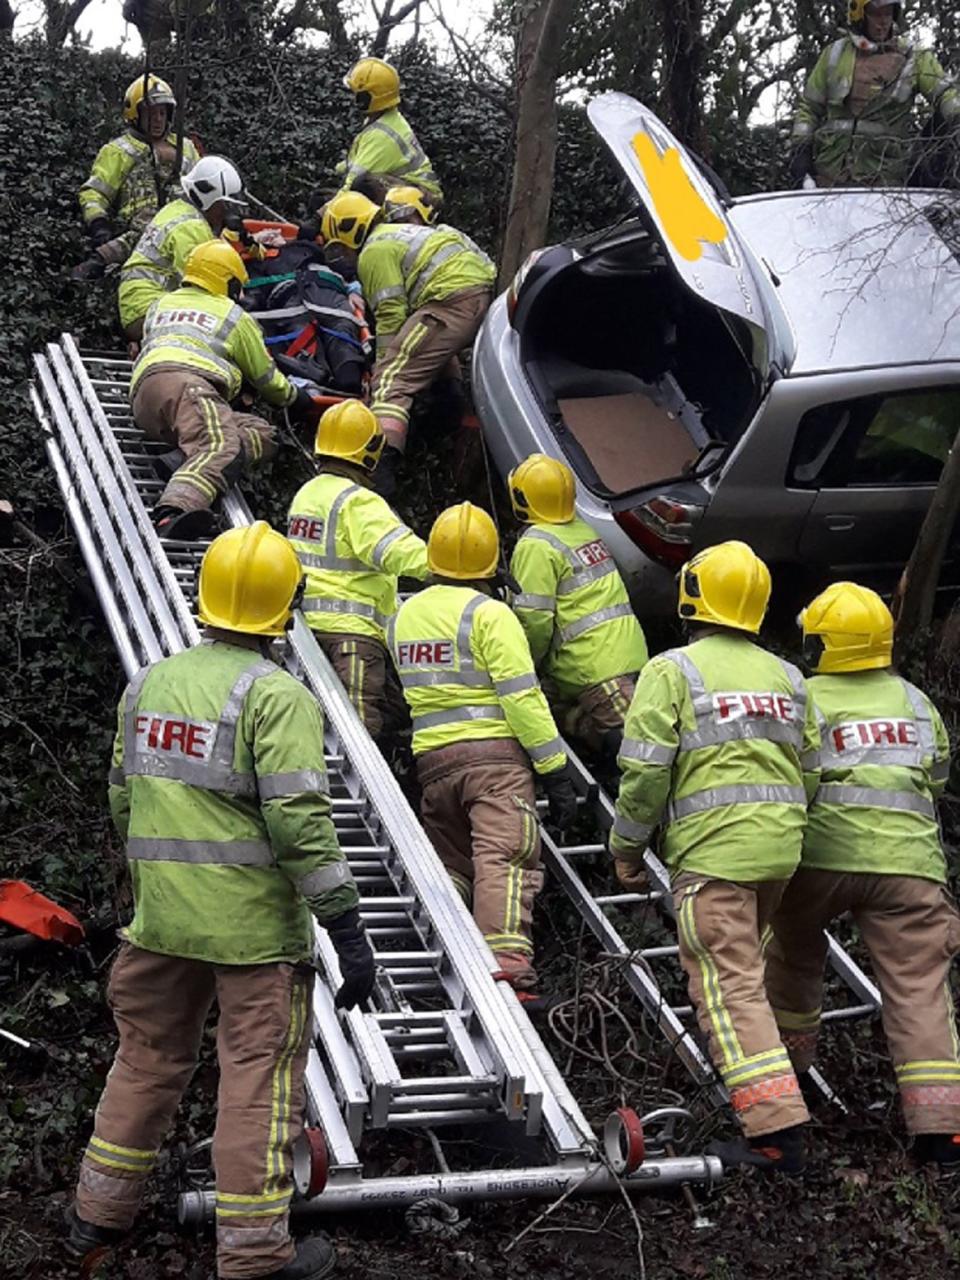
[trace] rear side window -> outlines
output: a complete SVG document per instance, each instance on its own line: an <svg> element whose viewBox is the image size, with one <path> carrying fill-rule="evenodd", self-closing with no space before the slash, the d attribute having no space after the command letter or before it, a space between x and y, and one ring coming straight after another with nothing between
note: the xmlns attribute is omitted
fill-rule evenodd
<svg viewBox="0 0 960 1280"><path fill-rule="evenodd" d="M807 412L800 422L788 470L787 484L795 488L830 488L935 484L960 426L960 387L945 389L925 389L882 396L873 396L819 406Z"/></svg>

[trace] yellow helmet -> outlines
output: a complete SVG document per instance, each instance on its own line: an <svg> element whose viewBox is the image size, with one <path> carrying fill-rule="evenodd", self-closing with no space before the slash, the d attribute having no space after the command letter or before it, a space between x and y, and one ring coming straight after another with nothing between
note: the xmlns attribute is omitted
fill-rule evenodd
<svg viewBox="0 0 960 1280"><path fill-rule="evenodd" d="M366 113L382 111L398 105L400 100L400 80L397 71L391 64L377 57L367 57L357 62L344 78L343 85L354 93L357 106Z"/></svg>
<svg viewBox="0 0 960 1280"><path fill-rule="evenodd" d="M421 190L414 186L395 186L388 190L383 201L383 213L385 222L401 222L408 221L412 214L418 214L426 225L435 221L437 211L428 201Z"/></svg>
<svg viewBox="0 0 960 1280"><path fill-rule="evenodd" d="M239 254L226 240L214 238L193 248L187 257L181 282L194 284L217 296L239 294L239 288L248 282L249 276L246 266ZM231 291L231 283L235 281L238 287Z"/></svg>
<svg viewBox="0 0 960 1280"><path fill-rule="evenodd" d="M468 501L445 509L437 518L430 531L427 549L428 567L433 574L452 579L466 580L490 578L496 573L499 555L499 540L496 528L489 514Z"/></svg>
<svg viewBox="0 0 960 1280"><path fill-rule="evenodd" d="M321 416L317 428L314 447L315 454L333 457L361 466L371 471L376 467L383 449L385 440L380 424L371 409L359 400L349 398L329 408Z"/></svg>
<svg viewBox="0 0 960 1280"><path fill-rule="evenodd" d="M891 0L848 0L847 11L847 17L848 25L859 29L862 25L867 11L872 8L881 7L887 7L891 5ZM900 3L892 3L894 10L894 22L899 24L902 8Z"/></svg>
<svg viewBox="0 0 960 1280"><path fill-rule="evenodd" d="M257 521L250 526L231 529L219 535L209 546L202 560L199 581L199 620L207 625L233 631L269 636L282 635L298 602L303 574L296 552L286 537L272 529L265 521Z"/></svg>
<svg viewBox="0 0 960 1280"><path fill-rule="evenodd" d="M147 106L166 105L171 115L176 106L176 100L172 88L167 82L152 74L145 76L141 75L129 84L125 92L123 102L123 119L129 123L137 125L139 117L139 109L145 98Z"/></svg>
<svg viewBox="0 0 960 1280"><path fill-rule="evenodd" d="M519 520L530 523L536 520L552 523L566 523L573 519L575 508L575 484L572 471L565 463L542 453L535 453L530 455L508 474L507 485L514 512Z"/></svg>
<svg viewBox="0 0 960 1280"><path fill-rule="evenodd" d="M771 577L766 565L747 544L739 541L728 541L706 549L694 556L680 572L678 610L681 618L757 633L765 615L771 591Z"/></svg>
<svg viewBox="0 0 960 1280"><path fill-rule="evenodd" d="M381 211L379 206L359 192L348 191L338 193L324 208L321 226L323 240L327 243L341 243L352 249L359 249Z"/></svg>
<svg viewBox="0 0 960 1280"><path fill-rule="evenodd" d="M892 664L894 622L890 610L875 590L846 581L833 584L814 599L800 614L798 620L803 630L805 657L814 671L822 674L884 668Z"/></svg>

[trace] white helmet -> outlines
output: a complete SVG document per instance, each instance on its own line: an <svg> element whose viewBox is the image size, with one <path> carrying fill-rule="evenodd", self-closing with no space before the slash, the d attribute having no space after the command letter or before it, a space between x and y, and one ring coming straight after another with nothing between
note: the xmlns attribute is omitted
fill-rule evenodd
<svg viewBox="0 0 960 1280"><path fill-rule="evenodd" d="M237 170L231 162L220 156L210 155L202 158L181 180L181 185L187 199L199 210L206 211L219 200L234 205L243 205L245 201L242 181Z"/></svg>

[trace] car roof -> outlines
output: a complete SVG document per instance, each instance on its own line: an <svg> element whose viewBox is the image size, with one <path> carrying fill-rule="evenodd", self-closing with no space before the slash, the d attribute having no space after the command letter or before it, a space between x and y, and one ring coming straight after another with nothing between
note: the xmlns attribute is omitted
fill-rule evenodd
<svg viewBox="0 0 960 1280"><path fill-rule="evenodd" d="M797 350L788 372L798 374L848 368L960 360L960 204L952 193L913 189L860 190L845 189L775 193L735 200L727 214L741 237L779 280L778 294L797 338Z"/></svg>

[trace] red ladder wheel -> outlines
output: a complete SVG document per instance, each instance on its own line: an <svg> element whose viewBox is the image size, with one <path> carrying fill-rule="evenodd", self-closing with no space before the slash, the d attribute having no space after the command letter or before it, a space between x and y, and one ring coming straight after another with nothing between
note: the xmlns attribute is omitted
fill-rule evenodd
<svg viewBox="0 0 960 1280"><path fill-rule="evenodd" d="M603 1142L605 1154L611 1168L619 1175L629 1175L638 1169L645 1159L645 1144L643 1127L640 1117L632 1108L622 1107L611 1113L605 1123L603 1131Z"/></svg>

